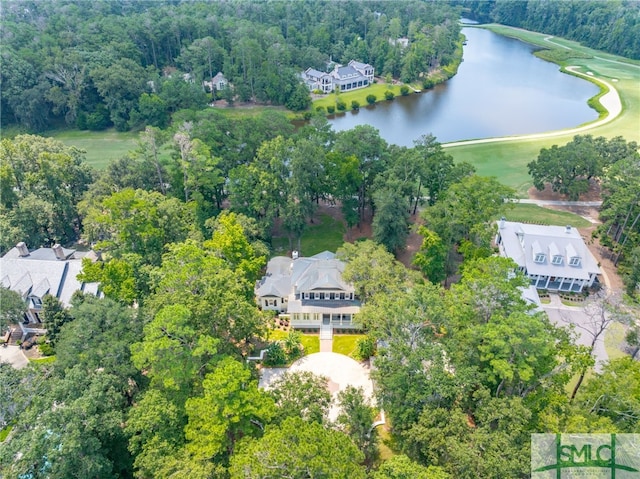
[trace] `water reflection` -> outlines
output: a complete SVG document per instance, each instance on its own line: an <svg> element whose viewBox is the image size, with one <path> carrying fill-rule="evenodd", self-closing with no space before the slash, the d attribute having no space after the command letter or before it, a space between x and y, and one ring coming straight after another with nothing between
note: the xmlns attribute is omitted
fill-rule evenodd
<svg viewBox="0 0 640 479"><path fill-rule="evenodd" d="M349 112L329 120L335 131L347 130L361 124L369 124L377 128L387 142L411 147L414 140L426 133L432 133L442 142L533 133L569 128L597 119L597 113L587 105L587 100L598 92L598 88L587 81L561 73L557 65L544 61L532 55L533 46L477 28L464 28L463 32L467 37L463 61L456 76L447 82L420 94L397 98L390 102L379 103L374 108L366 107L355 113Z"/></svg>

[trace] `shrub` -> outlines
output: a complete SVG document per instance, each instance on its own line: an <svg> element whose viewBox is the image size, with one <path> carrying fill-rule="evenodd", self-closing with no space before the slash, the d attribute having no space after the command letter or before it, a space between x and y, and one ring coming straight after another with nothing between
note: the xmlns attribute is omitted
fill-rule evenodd
<svg viewBox="0 0 640 479"><path fill-rule="evenodd" d="M302 350L302 345L301 341L302 335L301 333L292 329L288 334L283 341L284 350L289 360L295 359L301 354Z"/></svg>
<svg viewBox="0 0 640 479"><path fill-rule="evenodd" d="M328 107L327 105L327 111L329 114L333 114L335 111L335 107L333 105L329 105Z"/></svg>
<svg viewBox="0 0 640 479"><path fill-rule="evenodd" d="M368 94L366 98L367 103L370 105L374 104L376 102L377 98L374 94Z"/></svg>
<svg viewBox="0 0 640 479"><path fill-rule="evenodd" d="M423 88L425 89L429 89L433 87L435 83L431 78L428 77L423 80Z"/></svg>
<svg viewBox="0 0 640 479"><path fill-rule="evenodd" d="M325 111L325 108L322 106L318 106L317 108L316 106L316 111L321 113Z"/></svg>
<svg viewBox="0 0 640 479"><path fill-rule="evenodd" d="M45 356L50 356L54 355L55 352L53 347L48 343L43 343L38 345L38 347L41 353Z"/></svg>
<svg viewBox="0 0 640 479"><path fill-rule="evenodd" d="M274 342L269 346L264 360L264 364L268 366L275 366L282 365L286 364L286 355L284 350L279 342Z"/></svg>
<svg viewBox="0 0 640 479"><path fill-rule="evenodd" d="M386 90L384 94L386 100L393 100L395 96L395 95L392 91L388 90Z"/></svg>
<svg viewBox="0 0 640 479"><path fill-rule="evenodd" d="M357 100L353 100L351 103L351 109L354 110L359 110L360 106L360 104Z"/></svg>
<svg viewBox="0 0 640 479"><path fill-rule="evenodd" d="M95 131L100 131L106 129L111 123L108 110L102 104L98 104L94 112L86 115L85 125L88 130Z"/></svg>
<svg viewBox="0 0 640 479"><path fill-rule="evenodd" d="M409 87L406 85L402 85L400 89L401 95L404 96L408 96L409 94Z"/></svg>
<svg viewBox="0 0 640 479"><path fill-rule="evenodd" d="M369 358L375 354L376 345L372 337L366 336L367 337L359 338L356 342L356 351L355 356L361 360L365 360Z"/></svg>
<svg viewBox="0 0 640 479"><path fill-rule="evenodd" d="M346 102L345 102L342 100L338 100L336 103L336 107L338 111L345 111L346 109Z"/></svg>

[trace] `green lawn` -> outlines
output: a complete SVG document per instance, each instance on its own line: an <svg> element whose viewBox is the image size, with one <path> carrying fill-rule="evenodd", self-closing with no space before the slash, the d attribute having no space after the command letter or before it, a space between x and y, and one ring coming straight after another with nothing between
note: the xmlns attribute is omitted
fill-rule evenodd
<svg viewBox="0 0 640 479"><path fill-rule="evenodd" d="M379 438L378 448L379 454L379 460L384 461L389 459L397 454L395 442L393 438L387 429L387 425L377 427Z"/></svg>
<svg viewBox="0 0 640 479"><path fill-rule="evenodd" d="M55 362L56 358L55 354L54 356L50 356L41 358L34 359L30 359L30 363L35 364L50 364Z"/></svg>
<svg viewBox="0 0 640 479"><path fill-rule="evenodd" d="M136 149L137 143L138 133L130 132L118 132L112 129L96 132L93 131L63 130L48 133L48 135L62 142L68 146L73 146L86 151L86 160L89 165L98 170L105 168L108 163L112 160L118 159L124 156L129 152Z"/></svg>
<svg viewBox="0 0 640 479"><path fill-rule="evenodd" d="M392 91L396 97L401 95L401 85L391 85L384 83L374 83L367 87L348 92L342 92L338 94L332 93L313 101L312 108L314 110L319 107L324 107L326 109L329 105L335 106L338 99L346 102L347 110L351 110L351 102L354 100L360 102L360 107L364 107L368 105L366 97L371 94L376 96L378 102L385 101L385 92L388 90ZM409 94L414 93L410 87ZM337 108L335 113L338 113Z"/></svg>
<svg viewBox="0 0 640 479"><path fill-rule="evenodd" d="M305 355L307 355L319 352L320 350L319 336L314 334L302 334L301 341L304 348ZM286 338L288 334L288 332L278 329L269 332L268 339L271 341L282 340Z"/></svg>
<svg viewBox="0 0 640 479"><path fill-rule="evenodd" d="M345 227L343 223L326 214L321 214L316 220L315 224L309 225L303 234L300 243L300 251L301 255L309 257L321 252L326 251L335 252L344 243L343 236L345 232ZM272 240L272 247L275 254L280 255L286 254L289 249L289 240L285 237L274 237Z"/></svg>
<svg viewBox="0 0 640 479"><path fill-rule="evenodd" d="M622 346L625 342L625 329L623 325L617 322L614 322L610 324L605 333L604 339L605 349L610 360L619 359L626 356L628 355L622 350Z"/></svg>
<svg viewBox="0 0 640 479"><path fill-rule="evenodd" d="M7 425L7 426L0 430L0 443L4 441L11 431L13 426L11 425Z"/></svg>
<svg viewBox="0 0 640 479"><path fill-rule="evenodd" d="M320 352L320 343L319 336L314 334L303 334L301 341L304 347L304 351L305 355L308 355Z"/></svg>
<svg viewBox="0 0 640 479"><path fill-rule="evenodd" d="M571 213L562 211L558 211L531 204L514 204L512 209L508 210L504 216L509 221L539 224L546 225L554 225L561 226L570 225L577 228L581 228L591 226L590 222L578 215Z"/></svg>
<svg viewBox="0 0 640 479"><path fill-rule="evenodd" d="M557 50L563 53L561 66L578 66L581 73L592 72L595 77L602 77L614 85L621 98L623 110L620 116L608 123L581 133L607 137L622 136L629 141L640 141L640 62L608 54L581 46L578 43L554 37L552 41L569 48L576 53L575 58L566 53L567 49L556 46L545 40L547 35L521 30L499 25L482 26L503 35L515 37L536 45ZM503 141L473 145L466 145L447 148L447 152L451 154L457 162L465 161L474 165L480 175L497 177L499 181L516 189L521 196L525 197L527 189L532 185L527 169L527 164L536 159L541 148L547 148L555 144L564 145L574 137L573 133L546 139Z"/></svg>
<svg viewBox="0 0 640 479"><path fill-rule="evenodd" d="M354 355L356 351L356 343L358 339L366 337L365 335L339 334L334 334L333 339L333 343L332 352L342 354L351 357L355 359Z"/></svg>

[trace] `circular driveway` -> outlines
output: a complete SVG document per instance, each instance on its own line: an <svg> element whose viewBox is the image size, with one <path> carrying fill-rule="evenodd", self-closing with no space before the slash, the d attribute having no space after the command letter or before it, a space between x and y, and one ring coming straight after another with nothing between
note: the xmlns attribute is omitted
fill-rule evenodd
<svg viewBox="0 0 640 479"><path fill-rule="evenodd" d="M303 357L292 364L290 368L282 368L264 369L260 381L260 387L268 389L274 380L286 372L307 371L314 374L327 377L328 381L328 388L332 396L332 404L329 414L329 419L334 422L339 412L337 405L337 394L348 386L352 386L362 388L365 396L373 402L373 384L370 378L368 369L353 359L341 354L330 352L320 352Z"/></svg>
<svg viewBox="0 0 640 479"><path fill-rule="evenodd" d="M25 367L29 364L29 360L26 357L23 352L18 346L12 345L8 345L4 346L0 346L0 362L6 362L11 364L14 368L19 369Z"/></svg>

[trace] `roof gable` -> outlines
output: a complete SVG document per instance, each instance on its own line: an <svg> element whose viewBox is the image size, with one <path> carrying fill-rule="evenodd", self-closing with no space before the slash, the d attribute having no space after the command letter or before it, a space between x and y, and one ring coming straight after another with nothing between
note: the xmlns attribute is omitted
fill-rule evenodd
<svg viewBox="0 0 640 479"><path fill-rule="evenodd" d="M528 274L547 275L574 277L578 279L588 279L591 274L600 274L600 269L595 259L587 247L579 232L574 228L568 227L525 224L505 221L499 223L499 230L505 255L513 259L520 266L526 268ZM570 257L578 257L582 260L575 264L569 264ZM543 262L535 261L538 254L548 255ZM554 256L563 256L563 261L554 264L552 260Z"/></svg>

